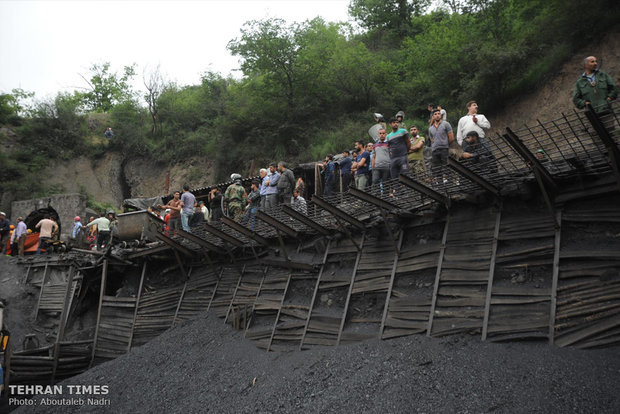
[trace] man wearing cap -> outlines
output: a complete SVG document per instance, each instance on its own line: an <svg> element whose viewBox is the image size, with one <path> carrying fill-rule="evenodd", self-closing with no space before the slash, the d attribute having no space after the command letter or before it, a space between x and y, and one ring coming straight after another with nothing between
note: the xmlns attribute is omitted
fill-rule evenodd
<svg viewBox="0 0 620 414"><path fill-rule="evenodd" d="M233 180L233 184L229 185L225 192L224 196L224 200L228 203L228 216L234 220L240 223L243 215L243 203L247 196L246 192L244 188L241 184L241 175L237 174L232 175Z"/></svg>
<svg viewBox="0 0 620 414"><path fill-rule="evenodd" d="M76 240L83 226L81 222L81 218L78 216L77 215L74 219L74 227L72 231L72 238Z"/></svg>
<svg viewBox="0 0 620 414"><path fill-rule="evenodd" d="M0 212L0 254L3 254L6 248L6 246L10 233L10 223L6 216L5 212Z"/></svg>
<svg viewBox="0 0 620 414"><path fill-rule="evenodd" d="M11 239L11 243L17 243L18 249L18 256L24 256L24 250L25 242L27 235L27 227L22 217L17 217L17 226L13 232Z"/></svg>

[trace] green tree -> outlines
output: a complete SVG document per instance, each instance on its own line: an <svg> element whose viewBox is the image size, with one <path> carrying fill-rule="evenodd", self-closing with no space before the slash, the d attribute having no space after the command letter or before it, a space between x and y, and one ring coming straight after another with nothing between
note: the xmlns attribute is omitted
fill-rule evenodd
<svg viewBox="0 0 620 414"><path fill-rule="evenodd" d="M349 14L364 28L368 30L386 30L384 31L395 33L400 41L412 34L412 27L411 20L412 16L419 16L426 12L430 4L430 0L351 0L349 7Z"/></svg>
<svg viewBox="0 0 620 414"><path fill-rule="evenodd" d="M94 64L90 69L90 76L88 80L84 75L80 75L88 85L85 92L81 92L84 105L87 110L98 112L109 112L114 105L135 100L135 94L132 90L130 83L133 78L136 74L134 65L124 67L121 75L110 70L110 62L101 64Z"/></svg>
<svg viewBox="0 0 620 414"><path fill-rule="evenodd" d="M298 24L287 25L283 19L266 19L268 20L247 22L241 30L241 38L232 40L227 46L232 54L241 57L241 69L246 77L259 78L264 78L265 84L271 88L274 95L280 95L286 99L289 110L294 110L295 104L297 75L295 65L299 49L294 37L298 29Z"/></svg>

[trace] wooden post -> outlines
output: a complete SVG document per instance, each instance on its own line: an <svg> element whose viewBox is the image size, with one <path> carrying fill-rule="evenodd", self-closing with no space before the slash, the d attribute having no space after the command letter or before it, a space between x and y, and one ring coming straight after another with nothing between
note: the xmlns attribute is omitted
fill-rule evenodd
<svg viewBox="0 0 620 414"><path fill-rule="evenodd" d="M556 223L559 224L555 229L554 255L551 295L550 317L549 324L549 335L548 333L549 344L554 344L555 324L557 300L557 291L559 274L561 234L562 210L557 210Z"/></svg>
<svg viewBox="0 0 620 414"><path fill-rule="evenodd" d="M39 308L43 294L44 287L46 279L48 268L48 262L46 261L44 270L44 274L42 279L40 292L37 304L35 311L34 320L36 321L38 314Z"/></svg>
<svg viewBox="0 0 620 414"><path fill-rule="evenodd" d="M94 361L97 342L98 336L99 327L101 316L103 297L105 293L105 287L107 275L108 261L106 258L103 262L103 267L102 272L100 292L100 296L97 316L95 333L93 342L93 346L90 364L89 363L89 368L93 366Z"/></svg>
<svg viewBox="0 0 620 414"><path fill-rule="evenodd" d="M352 292L353 286L355 282L357 271L363 250L363 247L365 239L365 233L363 233L362 236L356 260L352 274L345 304L339 330L336 346L340 345L341 338L345 323L351 296Z"/></svg>
<svg viewBox="0 0 620 414"><path fill-rule="evenodd" d="M175 313L171 327L175 325L177 319L178 313L182 304L182 303L189 279L191 275L193 268L190 268L189 272L186 275L186 279L182 290L180 296L179 301L176 308ZM183 269L182 265L181 268ZM185 274L184 270L183 273Z"/></svg>
<svg viewBox="0 0 620 414"><path fill-rule="evenodd" d="M68 319L69 305L73 285L73 281L75 273L75 266L71 265L67 279L67 287L65 293L63 308L61 313L60 318L58 333L54 347L54 358L52 374L51 379L51 385L55 384L55 379L60 351L60 342L64 335L64 331L66 327L66 320Z"/></svg>
<svg viewBox="0 0 620 414"><path fill-rule="evenodd" d="M263 284L270 266L268 264L264 269L260 284L253 304L251 310L249 318L252 318L254 314L256 303L262 289ZM247 330L249 327L250 322L247 315L245 316L244 325L244 337L246 337ZM268 348L267 351L269 350Z"/></svg>
<svg viewBox="0 0 620 414"><path fill-rule="evenodd" d="M245 273L246 265L244 265L236 286L232 296L230 302L227 312L225 316L224 322L226 325L235 297L244 274Z"/></svg>
<svg viewBox="0 0 620 414"><path fill-rule="evenodd" d="M303 344L306 335L310 320L313 309L313 306L318 292L319 286L321 279L325 266L329 252L331 244L331 240L329 240L325 251L322 263L317 280L309 308L307 318L302 336L299 348L301 351Z"/></svg>
<svg viewBox="0 0 620 414"><path fill-rule="evenodd" d="M206 310L208 312L215 296L219 285L220 280L221 280L224 269L223 265L221 268L221 270L218 279L214 288L213 292Z"/></svg>
<svg viewBox="0 0 620 414"><path fill-rule="evenodd" d="M487 288L483 323L482 336L482 340L485 341L487 337L489 316L490 314L490 308L492 296L492 290L494 278L494 274L496 257L500 226L501 219L502 205L500 201L499 209L497 213L494 234L492 250Z"/></svg>
<svg viewBox="0 0 620 414"><path fill-rule="evenodd" d="M400 250L401 249L404 236L404 231L401 230L400 235L395 253L395 256L391 274L390 279L389 285L386 297L379 334L379 339L382 338L386 320L387 318L389 304L393 288L398 262Z"/></svg>
<svg viewBox="0 0 620 414"><path fill-rule="evenodd" d="M278 322L287 292L290 285L290 281L291 281L293 270L292 272L292 268L289 272L289 273L283 294L280 301L280 305L277 314L273 327L269 342L267 347L267 351L268 353L270 349L272 344Z"/></svg>
<svg viewBox="0 0 620 414"><path fill-rule="evenodd" d="M440 278L442 266L443 259L446 247L447 237L449 225L450 217L449 212L446 219L446 220L438 261L435 281L429 318L427 330L427 336L431 335L433 319L435 310L438 291L440 282Z"/></svg>
<svg viewBox="0 0 620 414"><path fill-rule="evenodd" d="M127 352L131 351L131 345L132 345L137 315L141 298L142 290L146 272L147 264L146 259L143 263L143 266L140 280L135 307L132 326L130 332L129 340L128 341Z"/></svg>

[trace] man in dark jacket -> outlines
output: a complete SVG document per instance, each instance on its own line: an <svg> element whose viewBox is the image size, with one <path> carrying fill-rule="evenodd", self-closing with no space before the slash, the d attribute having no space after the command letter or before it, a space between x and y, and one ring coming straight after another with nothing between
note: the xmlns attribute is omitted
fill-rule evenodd
<svg viewBox="0 0 620 414"><path fill-rule="evenodd" d="M593 56L589 56L583 60L584 68L584 72L575 84L573 92L573 103L577 108L582 109L588 104L591 104L595 112L599 114L604 114L610 112L609 102L617 98L618 94L618 89L611 76L604 72L598 70L598 65L597 58Z"/></svg>
<svg viewBox="0 0 620 414"><path fill-rule="evenodd" d="M279 203L284 204L289 204L290 206L292 195L293 190L295 187L295 178L293 172L289 169L287 169L284 161L279 161L277 168L280 174L280 178L277 184L278 193L279 199Z"/></svg>

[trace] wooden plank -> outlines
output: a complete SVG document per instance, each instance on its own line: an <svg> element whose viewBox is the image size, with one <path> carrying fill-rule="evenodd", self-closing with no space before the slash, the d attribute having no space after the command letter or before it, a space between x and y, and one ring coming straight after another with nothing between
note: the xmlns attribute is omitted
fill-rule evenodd
<svg viewBox="0 0 620 414"><path fill-rule="evenodd" d="M129 338L128 342L127 351L128 353L130 350L132 345L135 327L138 310L140 303L145 276L146 273L147 263L145 260L143 263L142 271L139 284L138 292L135 305L133 320L132 324Z"/></svg>
<svg viewBox="0 0 620 414"><path fill-rule="evenodd" d="M548 336L549 345L554 345L557 301L557 293L559 274L560 254L561 234L562 210L558 210L556 214L556 221L558 225L555 230L553 269L551 293L550 315L549 319Z"/></svg>
<svg viewBox="0 0 620 414"><path fill-rule="evenodd" d="M34 320L36 321L38 314L39 309L43 295L44 287L48 269L48 262L46 261L45 265L44 272L41 284L41 287L37 304L35 311Z"/></svg>
<svg viewBox="0 0 620 414"><path fill-rule="evenodd" d="M302 350L303 345L305 339L307 335L309 324L316 299L317 293L318 293L322 275L323 275L325 266L332 242L331 238L328 242L324 255L322 264L318 275L313 294L310 304L304 329L301 340L300 341L299 350Z"/></svg>
<svg viewBox="0 0 620 414"><path fill-rule="evenodd" d="M60 341L63 339L71 300L71 294L73 286L73 280L76 272L75 266L71 266L67 278L67 283L65 291L64 302L60 318L58 332L54 349L54 363L52 371L51 382L52 386L54 384L58 365L58 360L60 356Z"/></svg>
<svg viewBox="0 0 620 414"><path fill-rule="evenodd" d="M486 295L484 314L483 318L482 341L486 341L489 318L492 294L492 288L494 279L495 261L497 254L497 249L500 226L502 208L503 206L501 202L500 203L496 217L496 220L493 239L492 251L490 263L488 281Z"/></svg>
<svg viewBox="0 0 620 414"><path fill-rule="evenodd" d="M336 345L340 344L345 323L352 292L353 287L357 273L357 269L363 252L364 243L365 239L365 233L362 233L360 244L360 248L358 252L355 264L350 278L349 287L342 316L340 321L340 325L337 338Z"/></svg>
<svg viewBox="0 0 620 414"><path fill-rule="evenodd" d="M274 324L272 328L271 334L267 348L267 352L269 352L273 343L274 338L276 331L278 328L278 322L280 318L281 313L285 298L289 288L292 275L292 269L289 273L285 287L280 301L278 310Z"/></svg>
<svg viewBox="0 0 620 414"><path fill-rule="evenodd" d="M108 263L107 259L104 259L103 264L101 280L100 294L98 310L93 345L90 364L89 363L89 368L91 368L95 358L95 353L96 349L99 330L99 326L101 319L101 315L104 295L105 291L105 287L107 274Z"/></svg>
<svg viewBox="0 0 620 414"><path fill-rule="evenodd" d="M620 326L620 314L615 316L601 320L596 323L588 325L585 329L579 330L570 334L560 336L555 338L555 344L562 347L574 344L593 335L615 327Z"/></svg>
<svg viewBox="0 0 620 414"><path fill-rule="evenodd" d="M398 264L402 243L404 236L404 231L401 230L395 254L387 292L381 322L379 333L379 338L380 340L383 336L389 305L391 299L393 287L395 279L396 271Z"/></svg>
<svg viewBox="0 0 620 414"><path fill-rule="evenodd" d="M434 288L432 298L431 308L430 310L427 331L427 336L430 337L432 329L433 321L433 316L435 311L440 281L440 278L444 254L445 252L448 232L450 220L450 212L449 212L445 223L440 252L437 267Z"/></svg>

